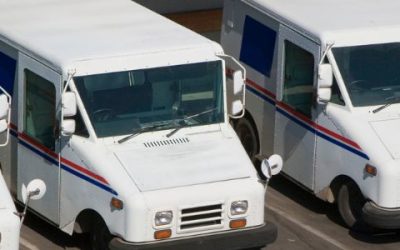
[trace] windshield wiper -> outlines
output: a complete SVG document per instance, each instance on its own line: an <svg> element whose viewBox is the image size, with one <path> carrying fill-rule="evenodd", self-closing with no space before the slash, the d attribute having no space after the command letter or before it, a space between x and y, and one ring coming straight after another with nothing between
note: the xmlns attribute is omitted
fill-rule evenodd
<svg viewBox="0 0 400 250"><path fill-rule="evenodd" d="M187 121L189 119L197 117L214 111L218 109L217 108L214 108L207 110L197 113L193 115L189 116L179 119L178 120L180 121ZM170 137L183 127L184 127L184 124L178 123L180 125L166 135L166 137Z"/></svg>
<svg viewBox="0 0 400 250"><path fill-rule="evenodd" d="M147 132L156 129L166 127L171 125L171 123L164 123L162 124L154 124L149 126L145 126L137 129L131 134L117 141L120 144L140 134L144 132Z"/></svg>
<svg viewBox="0 0 400 250"><path fill-rule="evenodd" d="M393 96L386 98L385 101L389 101L387 103L377 108L372 111L373 113L377 113L382 110L395 103L399 101L400 101L400 96Z"/></svg>

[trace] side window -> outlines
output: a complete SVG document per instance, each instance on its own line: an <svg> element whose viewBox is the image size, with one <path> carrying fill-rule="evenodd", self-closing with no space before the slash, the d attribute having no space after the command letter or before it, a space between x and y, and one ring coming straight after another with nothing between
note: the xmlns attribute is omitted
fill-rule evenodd
<svg viewBox="0 0 400 250"><path fill-rule="evenodd" d="M6 91L12 95L13 93L14 82L16 70L16 60L0 52L0 84Z"/></svg>
<svg viewBox="0 0 400 250"><path fill-rule="evenodd" d="M314 60L314 58L312 54L288 41L285 41L285 55L284 78L283 101L297 111L311 118L311 113L313 98Z"/></svg>
<svg viewBox="0 0 400 250"><path fill-rule="evenodd" d="M260 73L268 77L272 76L271 75L271 70L273 62L275 45L276 39L276 31L273 30L252 18L246 15L244 26L241 49L240 54L240 60L248 65Z"/></svg>
<svg viewBox="0 0 400 250"><path fill-rule="evenodd" d="M49 81L26 69L25 70L25 102L24 106L25 110L24 117L24 132L38 142L50 149L54 150L55 146L55 138L56 118L55 101L56 97L54 85Z"/></svg>
<svg viewBox="0 0 400 250"><path fill-rule="evenodd" d="M331 101L329 102L344 106L345 104L344 100L342 96L339 88L335 77L333 77L333 83L331 89L332 93L331 97Z"/></svg>
<svg viewBox="0 0 400 250"><path fill-rule="evenodd" d="M89 134L85 125L80 111L78 109L78 111L74 117L73 117L76 123L75 135L81 136L87 138L89 137Z"/></svg>

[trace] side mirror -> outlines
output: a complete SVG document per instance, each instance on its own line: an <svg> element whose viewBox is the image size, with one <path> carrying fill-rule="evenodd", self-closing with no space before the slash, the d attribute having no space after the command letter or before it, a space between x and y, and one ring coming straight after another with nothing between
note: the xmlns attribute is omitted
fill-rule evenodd
<svg viewBox="0 0 400 250"><path fill-rule="evenodd" d="M64 136L68 136L72 135L75 131L76 127L76 123L75 120L71 119L66 119L62 121L61 132Z"/></svg>
<svg viewBox="0 0 400 250"><path fill-rule="evenodd" d="M26 215L27 210L29 203L30 200L38 200L42 198L46 192L46 186L44 182L40 179L35 179L31 181L30 181L26 187L23 183L21 192L22 198L24 205L24 209L22 213L18 213L21 219L21 227L22 225Z"/></svg>
<svg viewBox="0 0 400 250"><path fill-rule="evenodd" d="M6 146L8 144L10 136L10 130L9 126L11 121L11 100L12 100L11 96L5 89L0 86L0 90L4 93L0 95L0 133L7 131L6 134L6 138L4 142L0 143L0 147Z"/></svg>
<svg viewBox="0 0 400 250"><path fill-rule="evenodd" d="M75 93L71 92L65 92L62 96L62 106L63 116L66 117L71 117L76 115L77 109L77 105Z"/></svg>
<svg viewBox="0 0 400 250"><path fill-rule="evenodd" d="M0 133L2 133L8 129L8 125L9 121L8 122L9 117L10 107L9 99L5 94L1 94L0 97Z"/></svg>
<svg viewBox="0 0 400 250"><path fill-rule="evenodd" d="M331 99L331 89L329 88L318 88L317 96L319 104L320 103L324 103L322 104L329 102Z"/></svg>
<svg viewBox="0 0 400 250"><path fill-rule="evenodd" d="M233 90L235 96L243 91L244 91L244 87L245 85L243 77L242 71L239 70L232 73L234 74L232 75L233 79Z"/></svg>
<svg viewBox="0 0 400 250"><path fill-rule="evenodd" d="M244 108L243 104L241 100L237 100L233 101L231 108L231 113L232 115L236 115L240 113L241 112L243 112Z"/></svg>
<svg viewBox="0 0 400 250"><path fill-rule="evenodd" d="M245 112L245 89L246 69L238 60L231 56L224 54L220 54L219 57L225 61L226 73L226 80L227 100L228 106L227 110L232 111L228 116L232 119L238 119L244 116ZM237 101L240 100L240 102Z"/></svg>
<svg viewBox="0 0 400 250"><path fill-rule="evenodd" d="M30 181L26 187L23 183L22 188L22 199L24 204L28 204L29 202L29 200L38 200L42 198L46 192L46 186L44 182L42 180L38 179L33 179L35 180Z"/></svg>
<svg viewBox="0 0 400 250"><path fill-rule="evenodd" d="M318 68L318 82L317 99L319 103L326 103L330 101L331 97L331 87L333 83L333 75L332 66L329 64L320 64Z"/></svg>
<svg viewBox="0 0 400 250"><path fill-rule="evenodd" d="M282 169L283 165L283 161L280 155L275 154L271 156L269 157L271 158L265 159L263 160L261 164L261 169L262 173L265 177L268 180L272 178L272 176L277 175Z"/></svg>
<svg viewBox="0 0 400 250"><path fill-rule="evenodd" d="M234 119L239 118L240 118L244 115L244 111L245 91L245 84L242 71L238 70L233 72L232 76L233 84L233 95L235 96L241 94L242 98L240 99L233 100L231 104L231 112L230 117Z"/></svg>
<svg viewBox="0 0 400 250"><path fill-rule="evenodd" d="M71 92L65 92L62 97L62 111L63 117L61 127L61 131L62 135L67 136L68 136L72 135L75 131L76 125L75 120L71 119L64 119L67 118L72 117L76 115L77 111L77 104L76 97L75 93Z"/></svg>
<svg viewBox="0 0 400 250"><path fill-rule="evenodd" d="M0 120L6 119L9 111L9 104L8 99L6 95L2 94L1 96L0 94Z"/></svg>
<svg viewBox="0 0 400 250"><path fill-rule="evenodd" d="M7 119L4 119L0 120L0 133L2 133L8 129L8 124L6 120Z"/></svg>

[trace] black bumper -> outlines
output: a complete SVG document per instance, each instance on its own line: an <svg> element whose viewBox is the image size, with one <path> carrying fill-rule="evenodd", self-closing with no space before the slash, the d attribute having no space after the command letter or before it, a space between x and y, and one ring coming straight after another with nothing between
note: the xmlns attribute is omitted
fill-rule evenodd
<svg viewBox="0 0 400 250"><path fill-rule="evenodd" d="M376 228L385 229L400 229L400 209L385 209L378 206L371 202L367 202L362 209L363 215L362 215L365 222L372 226Z"/></svg>
<svg viewBox="0 0 400 250"><path fill-rule="evenodd" d="M275 241L277 236L277 230L275 225L267 222L264 226L253 228L229 231L227 232L205 235L173 240L163 240L150 243L138 243L126 242L119 238L114 238L109 245L112 250L135 250L144 249L148 250L152 249L175 250L198 250L229 249L231 250L258 247L262 247Z"/></svg>

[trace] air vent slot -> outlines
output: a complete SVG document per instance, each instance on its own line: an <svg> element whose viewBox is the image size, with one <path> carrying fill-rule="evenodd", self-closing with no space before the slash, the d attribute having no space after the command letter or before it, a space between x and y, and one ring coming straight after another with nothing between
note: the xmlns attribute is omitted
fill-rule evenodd
<svg viewBox="0 0 400 250"><path fill-rule="evenodd" d="M143 143L144 146L148 148L155 147L168 146L180 144L189 143L189 139L187 138L175 138L173 139L163 140L147 142Z"/></svg>

